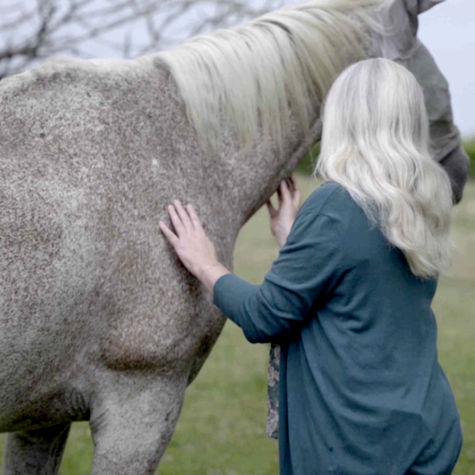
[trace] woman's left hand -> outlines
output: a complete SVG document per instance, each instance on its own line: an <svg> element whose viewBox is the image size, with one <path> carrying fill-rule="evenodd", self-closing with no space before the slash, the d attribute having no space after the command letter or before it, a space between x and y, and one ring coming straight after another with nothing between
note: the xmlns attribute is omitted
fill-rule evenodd
<svg viewBox="0 0 475 475"><path fill-rule="evenodd" d="M279 204L278 209L274 208L270 199L266 203L269 211L271 232L275 237L280 247L283 247L289 234L299 209L301 194L295 176L292 175L281 182L277 191Z"/></svg>
<svg viewBox="0 0 475 475"><path fill-rule="evenodd" d="M205 232L201 222L195 211L193 206L189 204L184 207L179 200L175 200L172 205L168 206L169 215L175 231L174 233L163 221L159 220L159 227L173 247L179 258L185 267L194 275L211 291L217 278L229 272L226 268L219 263L216 253L214 245Z"/></svg>

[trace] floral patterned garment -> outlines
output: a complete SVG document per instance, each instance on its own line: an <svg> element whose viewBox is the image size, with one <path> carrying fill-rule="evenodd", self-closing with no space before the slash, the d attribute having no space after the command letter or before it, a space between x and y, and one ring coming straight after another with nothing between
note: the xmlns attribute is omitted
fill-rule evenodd
<svg viewBox="0 0 475 475"><path fill-rule="evenodd" d="M278 439L278 423L279 401L279 387L280 365L280 345L272 343L270 347L270 354L268 372L268 406L266 432L267 436L271 438Z"/></svg>

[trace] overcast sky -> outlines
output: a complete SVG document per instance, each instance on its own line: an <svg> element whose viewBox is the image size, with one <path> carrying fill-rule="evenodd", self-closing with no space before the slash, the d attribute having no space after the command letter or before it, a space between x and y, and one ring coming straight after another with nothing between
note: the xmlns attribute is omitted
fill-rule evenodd
<svg viewBox="0 0 475 475"><path fill-rule="evenodd" d="M455 120L464 137L475 137L475 0L446 0L446 1L419 16L420 23L419 36L431 52L440 68L449 81Z"/></svg>

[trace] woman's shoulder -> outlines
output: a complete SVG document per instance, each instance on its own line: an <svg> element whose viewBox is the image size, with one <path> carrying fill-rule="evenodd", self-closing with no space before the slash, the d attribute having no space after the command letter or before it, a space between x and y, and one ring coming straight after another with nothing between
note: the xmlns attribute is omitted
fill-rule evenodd
<svg viewBox="0 0 475 475"><path fill-rule="evenodd" d="M301 208L301 213L324 214L337 217L341 211L347 212L350 204L354 203L351 197L345 188L341 185L332 181L328 181L321 185L312 192L304 203Z"/></svg>

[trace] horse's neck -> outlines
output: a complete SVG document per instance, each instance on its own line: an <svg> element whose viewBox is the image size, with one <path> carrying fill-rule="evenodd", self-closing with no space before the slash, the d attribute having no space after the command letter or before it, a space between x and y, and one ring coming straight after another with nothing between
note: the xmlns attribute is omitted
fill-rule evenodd
<svg viewBox="0 0 475 475"><path fill-rule="evenodd" d="M165 132L160 130L164 151L162 160L166 162L168 167L179 170L181 180L173 184L177 197L196 202L205 213L210 209L206 221L216 223L215 233L225 233L235 237L242 226L276 189L282 179L290 174L315 141L319 139L321 129L319 120L305 136L298 127L293 126L284 132L282 139L283 153L279 153L277 144L268 139L257 140L254 145L244 149L232 140L225 138L214 151L200 145L190 121L185 118L186 112L175 83L160 67L161 73L158 104L163 116ZM171 158L174 164L168 164ZM164 144L170 144L167 149Z"/></svg>
<svg viewBox="0 0 475 475"><path fill-rule="evenodd" d="M309 150L312 144L319 140L321 133L321 122L317 120L305 137L302 132L293 127L284 134L283 141L283 153L279 153L275 144L268 140L264 140L257 144L249 151L236 151L220 158L226 161L229 171L226 180L229 193L229 205L236 219L235 224L238 231L251 215L261 207L277 188L280 182L294 170L298 163Z"/></svg>

